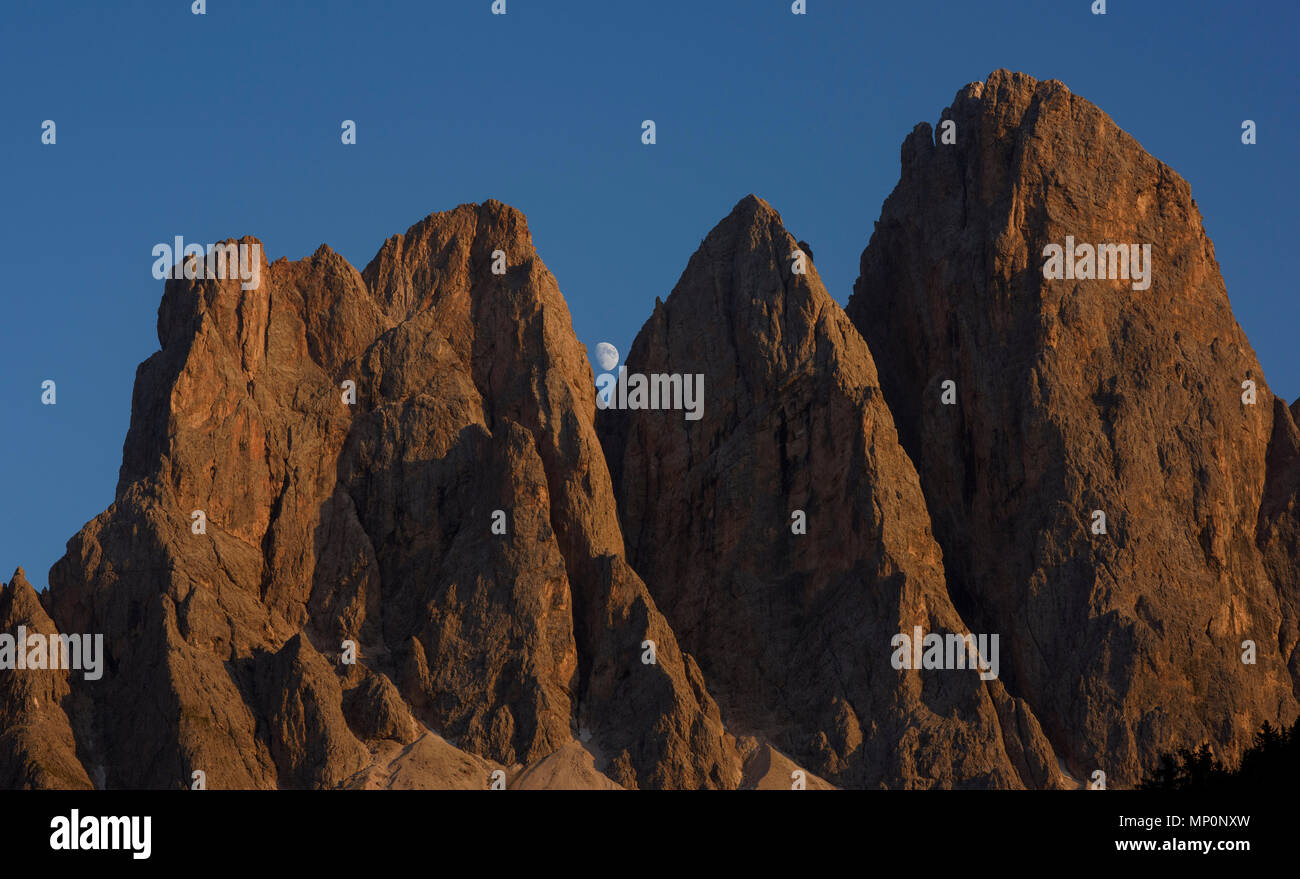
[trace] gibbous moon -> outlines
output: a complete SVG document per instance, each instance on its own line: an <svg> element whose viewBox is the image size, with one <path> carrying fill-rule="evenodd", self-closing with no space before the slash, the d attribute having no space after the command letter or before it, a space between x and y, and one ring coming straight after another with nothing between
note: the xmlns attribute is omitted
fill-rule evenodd
<svg viewBox="0 0 1300 879"><path fill-rule="evenodd" d="M617 364L619 360L619 352L613 345L607 342L601 342L596 345L595 351L597 363L603 371L608 372L612 370Z"/></svg>

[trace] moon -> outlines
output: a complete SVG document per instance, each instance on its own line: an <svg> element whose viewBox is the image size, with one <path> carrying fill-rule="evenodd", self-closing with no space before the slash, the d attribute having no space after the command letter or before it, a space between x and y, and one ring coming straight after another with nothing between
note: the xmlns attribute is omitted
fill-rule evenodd
<svg viewBox="0 0 1300 879"><path fill-rule="evenodd" d="M608 372L612 370L617 364L619 360L619 352L615 346L607 342L601 342L596 345L595 351L597 363L603 371Z"/></svg>

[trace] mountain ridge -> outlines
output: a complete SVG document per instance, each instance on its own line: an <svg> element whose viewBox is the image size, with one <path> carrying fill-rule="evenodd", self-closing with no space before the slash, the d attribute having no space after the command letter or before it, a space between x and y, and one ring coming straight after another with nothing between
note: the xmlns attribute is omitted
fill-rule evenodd
<svg viewBox="0 0 1300 879"><path fill-rule="evenodd" d="M431 214L385 242L361 271L324 244L303 260L261 261L261 289L243 293L237 280L168 280L158 311L159 350L139 365L114 504L75 534L39 597L20 570L0 591L0 632L22 625L105 634L104 682L53 669L0 676L0 785L15 787L189 787L347 787L789 788L798 775L812 788L1073 788L1099 770L1117 786L1135 785L1162 750L1209 741L1226 756L1240 754L1261 721L1290 722L1300 694L1300 436L1292 407L1272 395L1232 310L1187 183L1062 83L997 71L961 89L935 129L921 122L902 144L902 176L867 244L854 294L843 308L823 286L809 247L767 202L750 193L702 240L667 300L657 300L625 360L630 371L704 376L703 414L598 408L593 373L556 280L535 250L524 214L494 199ZM1065 238L1154 244L1150 290L1088 278L1068 284L1043 277L1038 252ZM891 667L896 635L1001 635L998 673ZM1257 383L1258 406L1236 402L1245 379ZM1107 512L1105 534L1087 533L1095 507ZM1245 638L1259 648L1255 666L1237 661Z"/></svg>

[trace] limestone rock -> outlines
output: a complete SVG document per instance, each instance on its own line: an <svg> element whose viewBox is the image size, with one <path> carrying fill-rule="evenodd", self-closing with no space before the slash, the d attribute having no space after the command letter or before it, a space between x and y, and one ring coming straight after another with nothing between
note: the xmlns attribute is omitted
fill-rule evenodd
<svg viewBox="0 0 1300 879"><path fill-rule="evenodd" d="M201 769L212 787L330 787L391 773L387 759L411 761L420 750L381 759L393 743L411 747L431 730L497 765L532 765L571 742L580 716L627 784L645 787L735 787L741 766L703 681L626 562L609 478L594 428L594 386L557 283L535 253L523 215L495 201L434 215L388 241L363 273L324 245L308 260L261 262L260 288L244 292L237 278L168 281L158 313L160 350L139 367L115 504L76 535L52 571L47 605L65 630L103 632L112 670L101 685L74 689L78 752L101 768L110 787L183 787ZM643 668L639 644L649 636L660 641L661 662Z"/></svg>
<svg viewBox="0 0 1300 879"><path fill-rule="evenodd" d="M964 633L968 630L947 597L943 564L913 467L900 445L866 343L824 288L810 260L804 274L794 272L796 243L768 203L750 195L706 237L666 302L659 303L625 358L629 373L704 375L703 418L692 422L682 412L607 408L598 421L617 487L630 562L642 575L685 648L696 657L729 729L760 737L829 782L852 787L1021 786L1025 783L1009 759L990 690L974 671L902 672L891 667L891 639L901 632ZM1031 743L1050 761L1045 739ZM806 533L798 533L797 514L806 516Z"/></svg>
<svg viewBox="0 0 1300 879"><path fill-rule="evenodd" d="M847 310L875 354L882 388L921 480L957 608L977 630L1002 633L1005 689L1029 705L1072 774L1084 778L1101 768L1116 787L1133 783L1153 767L1158 751L1210 742L1222 758L1234 759L1262 722L1289 723L1298 710L1293 692L1294 615L1283 612L1296 586L1281 582L1280 560L1270 573L1256 541L1269 445L1279 415L1251 347L1234 319L1214 255L1188 184L1094 106L1056 82L1000 70L961 90L941 118L956 122L957 143L936 145L929 124L919 124L902 146L902 179L888 199L861 261L861 272ZM1153 264L1149 289L1134 289L1133 278L1046 280L1045 247L1079 243L1150 244ZM1257 665L1242 664L1241 644L1248 638L1260 645ZM1259 405L1242 404L1244 380L1258 384ZM956 405L941 402L944 381L955 381ZM1106 534L1093 534L1096 509L1105 513Z"/></svg>
<svg viewBox="0 0 1300 879"><path fill-rule="evenodd" d="M25 668L0 671L0 789L90 789L93 783L76 755L77 743L64 706L70 696L69 669ZM24 635L37 634L47 637L57 631L20 567L8 584L0 584L0 632L15 638L15 650L26 650L26 645L16 641L19 627L24 627Z"/></svg>

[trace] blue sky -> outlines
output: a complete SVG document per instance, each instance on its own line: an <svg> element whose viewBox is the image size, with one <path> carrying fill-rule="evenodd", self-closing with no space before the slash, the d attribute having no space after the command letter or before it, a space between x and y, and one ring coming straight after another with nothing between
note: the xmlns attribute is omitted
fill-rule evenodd
<svg viewBox="0 0 1300 879"><path fill-rule="evenodd" d="M189 0L100 4L10 0L0 21L0 245L4 268L1 300L0 580L20 564L40 588L69 537L112 502L136 365L158 348L154 325L163 283L152 278L152 245L180 236L197 243L256 234L270 257L303 258L326 242L362 269L385 239L433 212L494 197L526 212L540 255L559 280L583 343L609 340L624 352L658 297L666 297L704 234L750 191L773 203L794 235L809 242L832 296L846 301L880 206L898 179L900 142L919 120L933 123L962 86L1002 67L1059 80L1096 104L1192 184L1235 308L1274 389L1291 400L1300 395L1299 301L1286 273L1297 248L1298 65L1294 54L1300 3L1109 1L1105 17L1090 14L1091 0L809 1L807 16L792 16L789 0L508 0L506 16L490 15L491 0L258 3L208 0L206 16L191 15ZM1258 122L1258 145L1240 144L1241 120ZM344 118L358 122L357 146L339 143ZM40 405L44 379L57 381L57 405ZM640 144L643 119L657 122L657 145ZM57 145L41 145L41 122L57 122Z"/></svg>

